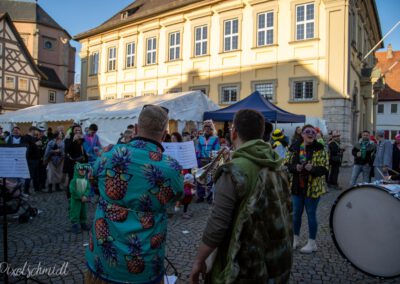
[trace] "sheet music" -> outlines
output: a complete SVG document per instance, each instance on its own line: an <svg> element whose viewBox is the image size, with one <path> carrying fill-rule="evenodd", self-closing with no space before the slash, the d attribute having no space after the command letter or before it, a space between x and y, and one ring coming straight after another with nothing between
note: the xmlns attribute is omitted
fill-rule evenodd
<svg viewBox="0 0 400 284"><path fill-rule="evenodd" d="M188 142L174 143L162 143L163 146L165 150L164 154L166 154L176 159L183 169L189 169L197 167L197 161L194 144L193 141L186 141Z"/></svg>
<svg viewBox="0 0 400 284"><path fill-rule="evenodd" d="M25 147L0 147L0 178L30 178L29 170L26 158L26 154L27 148Z"/></svg>

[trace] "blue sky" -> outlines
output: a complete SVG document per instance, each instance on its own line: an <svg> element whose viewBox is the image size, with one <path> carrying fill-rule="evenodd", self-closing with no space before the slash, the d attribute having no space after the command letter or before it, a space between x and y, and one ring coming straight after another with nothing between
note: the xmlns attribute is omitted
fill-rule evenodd
<svg viewBox="0 0 400 284"><path fill-rule="evenodd" d="M133 0L69 0L65 1L55 0L39 0L39 4L62 26L73 36L77 34L97 26L112 16L126 6L133 2ZM382 29L382 36L392 28L400 19L400 0L376 0ZM390 42L395 50L400 50L400 25L385 40L385 49ZM77 55L76 62L76 77L80 76L80 61ZM76 41L71 44L76 47L78 53L80 46Z"/></svg>

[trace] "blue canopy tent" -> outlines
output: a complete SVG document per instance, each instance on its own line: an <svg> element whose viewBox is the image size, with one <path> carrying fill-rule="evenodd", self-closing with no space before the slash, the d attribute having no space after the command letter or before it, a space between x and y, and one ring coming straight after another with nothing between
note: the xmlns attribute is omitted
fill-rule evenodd
<svg viewBox="0 0 400 284"><path fill-rule="evenodd" d="M242 100L236 103L225 108L214 111L209 111L204 113L203 118L204 120L211 119L215 121L233 121L234 114L238 111L242 109L253 109L258 111L262 113L267 120L274 123L305 123L306 120L305 115L298 115L290 113L276 106L263 97L257 90L249 96Z"/></svg>

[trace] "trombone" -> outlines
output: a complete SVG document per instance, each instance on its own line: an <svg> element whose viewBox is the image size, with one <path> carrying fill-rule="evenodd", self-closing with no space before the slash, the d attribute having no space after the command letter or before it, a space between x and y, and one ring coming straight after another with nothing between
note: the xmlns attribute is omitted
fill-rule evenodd
<svg viewBox="0 0 400 284"><path fill-rule="evenodd" d="M211 162L200 168L196 168L192 169L192 173L196 180L199 184L206 185L211 182L212 179L217 169L220 165L221 163L221 159L224 163L224 155L230 152L230 151L227 147L223 147L218 151L217 155L213 158Z"/></svg>

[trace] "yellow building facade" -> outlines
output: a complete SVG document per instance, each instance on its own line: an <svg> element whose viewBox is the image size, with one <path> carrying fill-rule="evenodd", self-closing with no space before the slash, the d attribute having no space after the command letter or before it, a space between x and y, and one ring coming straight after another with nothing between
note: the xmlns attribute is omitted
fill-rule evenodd
<svg viewBox="0 0 400 284"><path fill-rule="evenodd" d="M327 121L328 128L341 130L345 143L355 139L354 133L373 126L373 93L369 78L363 78L362 70L375 64L371 56L362 63L362 57L379 41L381 34L375 2L371 0L360 1L340 0L215 0L195 1L137 0L99 27L75 36L82 45L80 56L82 61L81 82L81 96L83 100L107 99L159 94L200 89L222 108L244 98L257 89L278 106L290 112L323 118Z"/></svg>

